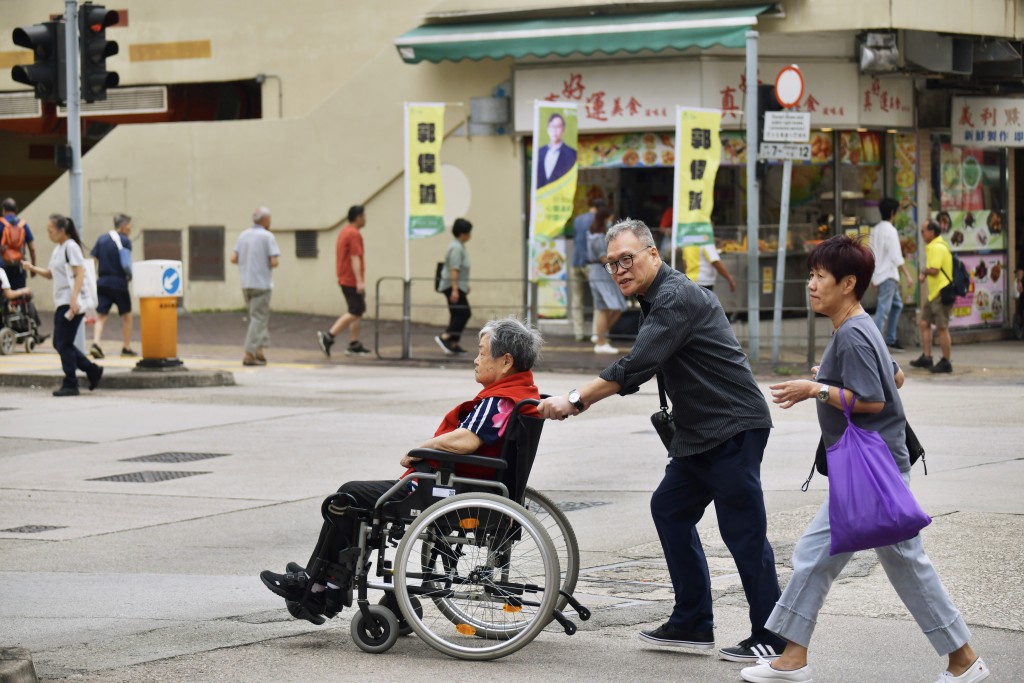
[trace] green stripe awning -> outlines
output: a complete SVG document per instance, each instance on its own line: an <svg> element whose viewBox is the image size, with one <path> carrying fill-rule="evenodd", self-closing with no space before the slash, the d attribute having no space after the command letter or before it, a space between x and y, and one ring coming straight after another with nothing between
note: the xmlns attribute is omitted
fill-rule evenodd
<svg viewBox="0 0 1024 683"><path fill-rule="evenodd" d="M683 50L693 47L706 48L717 45L732 48L744 48L746 31L757 23L757 17L773 5L762 5L754 7L657 13L458 24L430 24L422 26L394 39L401 58L408 63L491 59L555 56L565 57L575 53L584 54L650 51L657 52L668 49Z"/></svg>

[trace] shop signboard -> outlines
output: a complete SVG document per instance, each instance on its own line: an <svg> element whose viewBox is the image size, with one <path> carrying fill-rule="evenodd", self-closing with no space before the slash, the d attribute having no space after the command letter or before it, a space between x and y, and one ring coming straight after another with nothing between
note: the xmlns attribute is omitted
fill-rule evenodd
<svg viewBox="0 0 1024 683"><path fill-rule="evenodd" d="M974 97L952 97L952 145L975 147L1024 147L1024 98Z"/></svg>
<svg viewBox="0 0 1024 683"><path fill-rule="evenodd" d="M766 112L764 121L763 140L770 142L807 142L810 138L810 114L803 112Z"/></svg>
<svg viewBox="0 0 1024 683"><path fill-rule="evenodd" d="M959 255L971 276L971 285L967 294L956 299L951 312L950 325L953 328L983 325L1000 325L1004 322L1007 304L1005 297L1007 274L1006 254L989 254Z"/></svg>
<svg viewBox="0 0 1024 683"><path fill-rule="evenodd" d="M534 135L535 151L532 156L530 216L530 279L538 283L538 315L547 318L564 318L566 314L566 249L563 237L566 224L572 216L579 169L577 104L569 102L552 102L536 101L534 109Z"/></svg>
<svg viewBox="0 0 1024 683"><path fill-rule="evenodd" d="M444 195L441 180L441 169L440 152L443 139L444 103L405 103L405 146L406 156L405 175L406 235L408 239L426 238L444 232Z"/></svg>
<svg viewBox="0 0 1024 683"><path fill-rule="evenodd" d="M685 249L699 247L713 242L714 238L711 222L715 180L721 159L720 125L722 113L718 110L677 107L676 150L674 205L674 244Z"/></svg>

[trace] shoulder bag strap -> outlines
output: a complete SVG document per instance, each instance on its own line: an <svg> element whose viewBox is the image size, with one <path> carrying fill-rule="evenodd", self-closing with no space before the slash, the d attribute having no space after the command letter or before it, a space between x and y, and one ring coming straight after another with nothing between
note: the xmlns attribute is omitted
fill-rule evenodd
<svg viewBox="0 0 1024 683"><path fill-rule="evenodd" d="M667 412L669 408L669 405L665 388L665 383L663 373L659 371L656 376L659 394L660 406L662 410Z"/></svg>
<svg viewBox="0 0 1024 683"><path fill-rule="evenodd" d="M124 248L119 235L116 230L112 230L107 233L116 246L119 252L123 250Z"/></svg>

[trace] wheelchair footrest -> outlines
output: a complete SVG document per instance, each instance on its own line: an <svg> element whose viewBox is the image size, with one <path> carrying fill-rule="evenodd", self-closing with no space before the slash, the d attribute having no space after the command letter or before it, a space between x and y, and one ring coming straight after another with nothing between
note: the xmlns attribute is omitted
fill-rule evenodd
<svg viewBox="0 0 1024 683"><path fill-rule="evenodd" d="M558 592L569 601L569 603L577 613L581 620L586 621L591 618L591 611L576 600L573 595L569 594L562 590Z"/></svg>
<svg viewBox="0 0 1024 683"><path fill-rule="evenodd" d="M577 632L577 627L574 622L565 617L560 610L553 610L553 618L561 625L566 635L573 635Z"/></svg>

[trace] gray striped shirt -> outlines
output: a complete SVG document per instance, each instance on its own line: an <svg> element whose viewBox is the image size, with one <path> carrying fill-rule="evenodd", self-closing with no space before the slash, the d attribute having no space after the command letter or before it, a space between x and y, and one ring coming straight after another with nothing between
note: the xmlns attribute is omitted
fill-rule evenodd
<svg viewBox="0 0 1024 683"><path fill-rule="evenodd" d="M716 296L663 263L645 295L639 298L644 317L636 340L630 352L604 370L600 378L619 384L621 396L634 393L660 370L664 373L667 393L673 407L676 432L668 452L672 458L706 452L742 431L772 427L768 405L756 383L749 363Z"/></svg>

